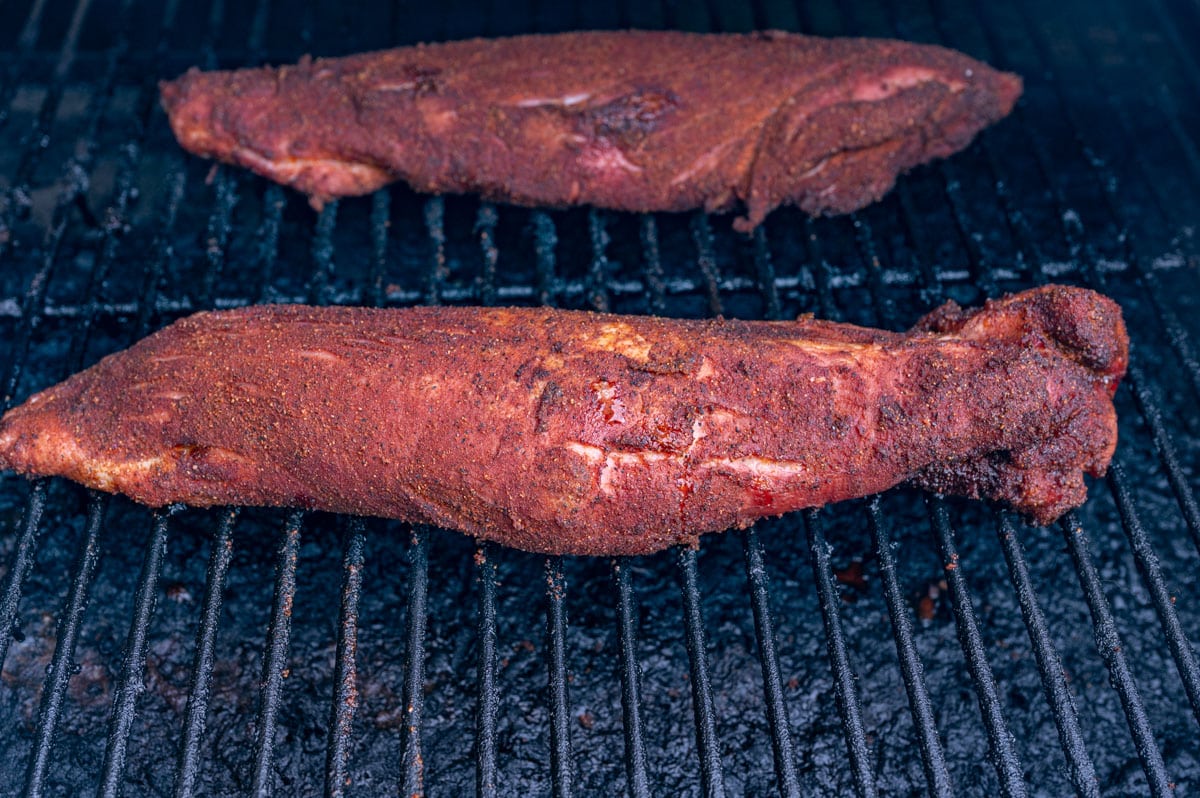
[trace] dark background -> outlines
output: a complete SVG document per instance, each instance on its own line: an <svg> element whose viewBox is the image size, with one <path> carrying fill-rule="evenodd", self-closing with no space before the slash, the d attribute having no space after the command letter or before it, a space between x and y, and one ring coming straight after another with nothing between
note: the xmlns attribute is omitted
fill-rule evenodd
<svg viewBox="0 0 1200 798"><path fill-rule="evenodd" d="M0 2L0 366L8 399L17 401L171 320L201 308L269 300L404 305L422 302L551 304L681 316L787 317L806 312L900 330L946 297L968 303L1049 279L1104 288L1125 307L1144 393L1158 409L1189 497L1199 456L1195 224L1200 215L1199 9L1193 2L925 3L387 3ZM296 194L181 153L157 104L155 82L192 66L230 67L468 36L629 26L714 31L782 28L820 35L890 36L946 44L1025 77L1026 91L1015 113L954 159L912 171L885 200L851 217L810 221L791 208L772 213L756 238L733 233L730 216L636 215L581 210L541 213L456 196L434 201L401 187L333 204L319 216ZM797 514L759 524L796 776L805 793L850 794L855 790L814 579L812 539ZM94 792L153 514L118 498L109 503L46 783L48 795ZM883 496L881 507L951 779L962 795L997 795L999 786L925 498L904 488ZM200 760L199 794L242 794L252 781L263 660L284 512L244 510L236 523ZM846 578L836 601L861 707L871 774L884 794L920 794L927 789L864 502L847 502L820 513L835 572ZM147 636L146 673L120 782L125 796L171 794L216 513L189 509L171 518ZM347 520L315 513L303 519L287 669L274 739L274 782L280 795L319 795L324 781ZM402 781L403 684L408 652L410 530L398 523L367 521L357 653L357 707L350 733L349 794L394 795ZM431 530L421 739L424 787L432 796L474 791L478 573L473 541ZM1061 796L1073 789L989 507L949 502L964 577L1028 793ZM709 537L698 552L698 572L721 770L728 795L778 793L741 532ZM1112 485L1100 480L1079 516L1164 765L1180 796L1200 789L1200 734L1114 502ZM73 484L50 482L34 563L19 593L13 637L0 676L0 795L21 791L72 571L84 538L87 495ZM577 795L617 795L626 789L613 563L600 559L566 559L569 774ZM497 550L498 780L500 795L551 792L545 558ZM1058 649L1102 794L1142 794L1148 788L1122 707L1094 641L1092 616L1058 526L1018 529L1051 639ZM676 553L632 560L647 770L654 794L700 795L702 781ZM1144 411L1123 387L1119 461L1185 631L1200 637L1198 555ZM30 484L10 474L0 478L0 572L9 582Z"/></svg>

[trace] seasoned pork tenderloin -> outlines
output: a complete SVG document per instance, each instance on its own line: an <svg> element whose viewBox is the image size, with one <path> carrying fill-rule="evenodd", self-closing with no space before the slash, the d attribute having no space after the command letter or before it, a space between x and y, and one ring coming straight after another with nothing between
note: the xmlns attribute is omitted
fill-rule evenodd
<svg viewBox="0 0 1200 798"><path fill-rule="evenodd" d="M1051 286L1010 296L969 313L950 303L904 334L802 318L793 322L691 321L546 309L439 307L379 310L340 307L264 306L192 315L33 397L0 419L0 465L26 474L59 475L156 506L172 503L295 506L426 522L531 551L599 555L643 554L764 517L880 491L907 480L934 490L998 499L1044 523L1085 499L1083 475L1104 473L1118 436L1111 398L1127 362L1127 341L1118 306L1088 290Z"/></svg>
<svg viewBox="0 0 1200 798"><path fill-rule="evenodd" d="M625 31L537 35L431 44L282 66L211 72L192 71L161 86L162 101L181 146L194 153L244 167L308 194L315 206L335 197L368 193L398 179L425 193L478 193L491 200L554 207L582 204L638 212L746 208L734 226L750 231L776 206L793 203L812 215L850 212L881 198L905 169L962 150L980 130L1007 115L1021 92L1021 80L949 49L882 39L821 38L778 32L737 34Z"/></svg>

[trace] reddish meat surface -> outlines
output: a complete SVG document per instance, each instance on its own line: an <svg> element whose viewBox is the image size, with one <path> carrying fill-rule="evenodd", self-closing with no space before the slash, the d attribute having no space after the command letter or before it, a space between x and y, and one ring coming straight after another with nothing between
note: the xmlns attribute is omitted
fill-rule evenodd
<svg viewBox="0 0 1200 798"><path fill-rule="evenodd" d="M971 313L947 304L908 333L893 333L802 318L795 322L689 321L544 309L416 308L403 310L262 306L188 317L30 399L0 419L0 465L28 474L62 475L102 490L119 491L145 503L289 505L427 522L532 551L600 555L645 553L767 516L869 494L908 480L932 489L1001 500L1044 523L1086 499L1083 473L1102 474L1114 451L1117 429L1111 396L1127 364L1127 341L1118 306L1088 290L1053 286L1010 296Z"/></svg>
<svg viewBox="0 0 1200 798"><path fill-rule="evenodd" d="M218 72L191 71L160 88L178 142L193 153L242 166L306 193L316 206L333 197L364 194L399 179L424 192L472 192L497 201L558 207L579 204L639 212L746 207L735 227L749 231L779 204L796 204L810 214L850 212L878 199L891 188L898 174L918 164L959 151L983 128L1007 115L1021 92L1021 80L951 50L890 40L810 37L786 33L712 34L625 31L538 35L425 45L332 59L304 60L297 65Z"/></svg>

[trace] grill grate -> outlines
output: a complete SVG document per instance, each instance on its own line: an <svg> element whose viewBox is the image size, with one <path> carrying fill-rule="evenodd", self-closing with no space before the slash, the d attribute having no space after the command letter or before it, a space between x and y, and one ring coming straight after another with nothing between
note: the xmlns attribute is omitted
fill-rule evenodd
<svg viewBox="0 0 1200 798"><path fill-rule="evenodd" d="M780 319L798 310L894 327L950 296L971 301L1022 285L1067 277L1128 300L1138 359L1118 399L1128 405L1120 460L1088 506L1060 525L1103 667L1110 679L1143 776L1113 765L1122 744L1093 734L1101 693L1066 676L1084 669L1082 647L1045 616L1069 598L1061 582L1038 598L1034 563L1054 549L1045 534L1020 532L1009 518L932 499L926 519L892 496L806 514L743 533L733 555L718 542L668 557L595 564L547 557L534 569L546 588L543 696L529 662L512 666L506 633L530 622L507 583L531 576L529 561L490 546L445 542L428 529L407 531L402 664L382 676L362 646L381 631L365 619L387 579L363 578L394 541L349 518L341 538L338 629L322 694L325 793L464 791L473 776L478 795L508 794L527 784L562 797L621 782L630 795L691 791L704 794L917 791L1022 794L1060 789L1031 781L1032 752L1013 731L1012 673L995 646L995 587L972 533L993 523L1014 598L1064 759L1063 785L1084 796L1138 788L1161 796L1200 777L1200 764L1177 749L1196 733L1162 708L1177 693L1200 722L1200 670L1186 630L1197 616L1171 584L1194 602L1200 516L1188 469L1194 458L1197 419L1170 411L1200 399L1200 368L1172 273L1154 262L1166 237L1192 260L1196 250L1183 226L1197 199L1170 191L1127 93L1070 77L1081 69L1100 76L1117 47L1139 73L1161 77L1145 107L1193 179L1200 173L1191 134L1197 122L1175 92L1200 90L1200 74L1170 21L1196 26L1195 10L1155 0L1148 23L1171 49L1151 53L1117 2L1092 11L1114 32L1114 45L1063 34L1060 18L1031 8L855 6L706 4L630 9L619 19L535 19L546 27L637 24L730 29L777 26L828 34L892 35L941 41L1032 77L1027 108L1057 117L1047 134L1024 107L962 157L916 173L879 207L839 220L807 220L783 211L744 242L704 215L630 218L593 210L551 213L382 190L367 201L330 202L312 223L287 193L220 166L203 190L193 176L200 167L174 149L155 110L155 78L176 68L173 42L202 29L191 60L208 66L264 60L294 25L306 47L317 31L350 31L352 12L309 5L298 20L281 20L266 1L256 4L242 53L221 50L235 21L222 3L166 2L156 48L144 59L132 2L117 3L97 79L83 78L81 43L106 7L103 0L80 0L58 17L33 2L0 85L0 136L11 136L21 87L46 87L5 176L0 262L20 276L0 317L12 331L4 378L5 404L93 359L91 349L142 336L165 316L259 300L372 304L529 301L683 315L755 312ZM232 510L210 518L207 567L174 752L174 727L158 732L175 767L162 791L181 796L232 789L265 796L280 787L317 791L295 760L288 698L315 634L292 617L328 518ZM89 495L40 691L36 721L21 753L26 795L62 791L54 769L65 737L79 735L71 682L89 635L89 597L114 591L102 555L129 507ZM115 796L148 784L133 740L144 686L165 684L149 673L170 540L186 539L194 512L142 515L141 569L133 589L123 653L109 658L116 677L104 748L77 787ZM222 636L245 629L229 608L248 606L229 586L237 552L255 557L249 537L283 520L252 735L238 737L252 761L212 763L214 700ZM48 588L38 564L74 504L40 479L0 495L23 510L13 529L0 598L0 659L13 662ZM441 664L452 604L435 595L474 552L464 583L475 592L471 677L474 742L457 774L447 766L440 720L456 710L430 683L452 692ZM968 769L949 709L938 615L915 624L909 592L916 572L910 550L924 551L944 579L961 656L978 706L973 756L987 751L994 773ZM606 621L615 629L618 658L612 674L624 756L615 770L576 708L597 690L580 666L579 633L596 634ZM908 722L878 715L879 652L861 648L860 602L875 602L894 639ZM783 676L822 648L836 710L834 761L821 761L822 733L795 718L814 704ZM818 649L802 650L791 639L804 627L776 608L805 598L791 570L773 568L783 529L804 525ZM1142 593L1173 658L1182 691L1147 678L1133 652L1149 638L1122 622ZM672 663L662 628L681 612L686 682L676 703L694 715L690 738L658 717ZM55 179L42 178L48 158L62 150L64 103L81 82L90 96L77 142ZM365 705L387 675L398 675L401 695L393 726L364 727ZM393 727L386 786L366 781L358 741ZM873 556L882 602L845 582L836 563L855 550ZM737 698L752 695L766 747L761 755L732 750L754 736L737 730ZM96 181L113 160L102 144L126 118L103 215L91 214ZM1195 550L1163 549L1162 530L1142 523L1151 513L1179 519ZM512 775L530 728L543 728L546 758ZM904 749L884 736L911 740L921 766L906 777L882 755ZM48 75L39 73L40 42L57 19L67 20ZM1137 575L1114 583L1113 559L1120 525ZM466 13L433 22L430 37L473 33ZM120 278L141 234L151 255L128 285ZM118 95L134 65L145 61L128 114ZM307 279L288 272L311 223ZM14 668L1 691L33 696ZM739 672L729 653L744 645L752 676ZM41 218L36 193L49 182L55 193ZM1090 121L1098 109L1117 123L1101 134ZM590 607L611 594L611 616L598 620ZM737 596L745 592L745 631L738 632ZM143 188L156 202L149 212L136 199ZM506 26L497 10L481 26ZM46 344L67 330L65 350ZM205 230L197 248L186 230Z"/></svg>

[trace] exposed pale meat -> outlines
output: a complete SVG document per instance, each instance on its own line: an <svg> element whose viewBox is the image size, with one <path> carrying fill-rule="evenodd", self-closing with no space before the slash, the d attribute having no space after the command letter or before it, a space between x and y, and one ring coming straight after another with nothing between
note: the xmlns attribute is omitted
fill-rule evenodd
<svg viewBox="0 0 1200 798"><path fill-rule="evenodd" d="M946 48L879 39L821 38L778 32L735 34L627 31L538 35L432 44L283 66L218 72L191 71L160 88L178 142L194 153L242 166L306 193L317 206L329 198L367 193L398 179L426 192L474 192L494 200L545 206L592 205L630 211L725 210L742 203L747 212L734 226L749 231L779 204L796 204L810 214L850 212L882 197L903 170L964 148L978 131L1008 114L1021 91L1021 80Z"/></svg>
<svg viewBox="0 0 1200 798"><path fill-rule="evenodd" d="M1088 290L1051 286L1011 296L973 312L945 305L908 333L893 333L803 318L793 322L691 321L543 309L437 307L396 310L268 306L195 314L29 399L0 419L0 465L28 474L60 475L155 506L170 503L298 506L427 522L532 551L602 555L645 553L767 516L869 494L909 480L932 489L1001 500L1044 523L1085 499L1083 475L1104 473L1118 434L1111 397L1127 363L1127 341L1118 306Z"/></svg>

